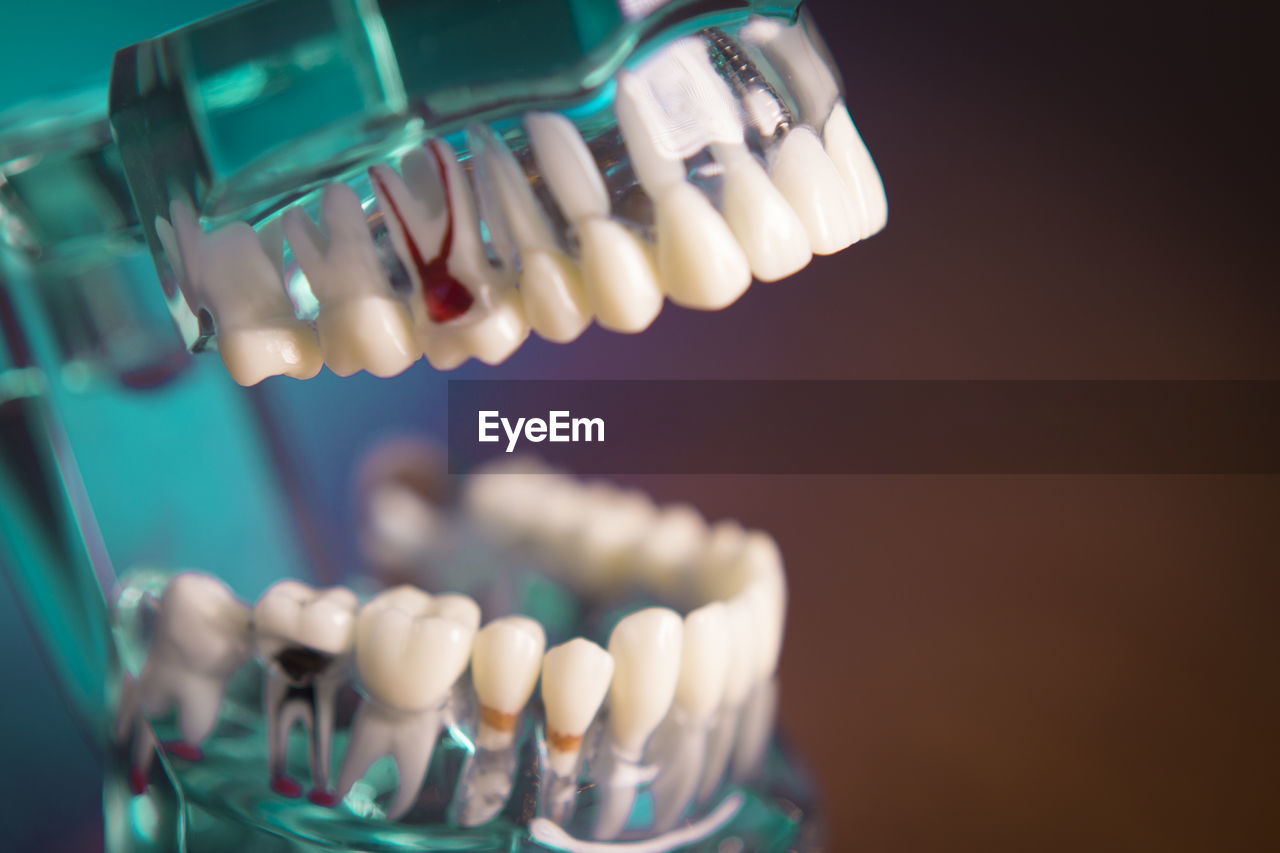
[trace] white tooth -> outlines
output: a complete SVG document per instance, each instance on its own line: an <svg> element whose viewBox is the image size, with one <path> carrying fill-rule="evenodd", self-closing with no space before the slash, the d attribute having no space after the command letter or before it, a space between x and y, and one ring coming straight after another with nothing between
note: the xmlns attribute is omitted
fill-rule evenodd
<svg viewBox="0 0 1280 853"><path fill-rule="evenodd" d="M433 596L405 585L380 594L362 607L357 620L356 664L362 684L373 698L391 708L408 712L424 711L440 704L465 669L478 616L474 603L462 596Z"/></svg>
<svg viewBox="0 0 1280 853"><path fill-rule="evenodd" d="M718 600L730 597L740 589L736 573L737 559L746 545L747 531L734 520L721 520L710 527L703 552L699 556L693 572L697 592L704 601Z"/></svg>
<svg viewBox="0 0 1280 853"><path fill-rule="evenodd" d="M868 150L861 138L844 103L840 101L836 103L824 130L824 145L844 180L858 201L864 226L863 238L869 237L884 228L887 223L888 206L881 178Z"/></svg>
<svg viewBox="0 0 1280 853"><path fill-rule="evenodd" d="M272 658L285 646L300 645L330 655L340 655L350 651L354 638L354 618L358 601L351 591L342 587L317 590L295 580L284 580L270 587L262 596L255 607L253 617L256 640L265 657Z"/></svg>
<svg viewBox="0 0 1280 853"><path fill-rule="evenodd" d="M166 713L172 704L177 706L178 727L185 745L198 748L213 730L223 698L226 682L250 654L250 610L222 582L212 576L186 571L170 580L161 598L155 633L138 686L142 712L153 717Z"/></svg>
<svg viewBox="0 0 1280 853"><path fill-rule="evenodd" d="M776 671L784 633L787 596L786 582L781 554L776 542L767 534L755 530L748 537L740 557L741 565L740 571L744 580L743 594L752 597L759 620L758 657L755 676L757 680L768 679Z"/></svg>
<svg viewBox="0 0 1280 853"><path fill-rule="evenodd" d="M770 153L772 179L805 225L813 251L818 254L831 254L847 247L860 238L864 230L856 203L834 164L815 134L805 126L795 126Z"/></svg>
<svg viewBox="0 0 1280 853"><path fill-rule="evenodd" d="M591 308L601 326L612 331L637 334L647 328L661 311L663 297L649 252L641 243L634 233L619 223L607 218L593 218L576 221L581 259L583 285Z"/></svg>
<svg viewBox="0 0 1280 853"><path fill-rule="evenodd" d="M731 775L736 780L745 780L758 776L773 732L777 710L777 681L771 678L759 684L745 702L739 725L733 753Z"/></svg>
<svg viewBox="0 0 1280 853"><path fill-rule="evenodd" d="M531 113L525 117L525 125L536 160L550 190L566 219L573 223L592 218L608 218L611 210L608 192L593 156L575 125L565 116L555 113Z"/></svg>
<svg viewBox="0 0 1280 853"><path fill-rule="evenodd" d="M344 183L333 183L324 190L322 205L325 233L321 233L309 216L298 207L289 208L283 216L283 229L290 246L320 306L317 330L327 366L339 376L348 376L363 369L379 377L393 376L408 368L422 353L414 335L408 307L395 296L376 253L359 197Z"/></svg>
<svg viewBox="0 0 1280 853"><path fill-rule="evenodd" d="M550 765L558 776L568 776L572 774L577 761L583 735L595 717L609 689L615 667L613 657L597 644L583 638L577 638L547 651L542 666L541 694L545 710Z"/></svg>
<svg viewBox="0 0 1280 853"><path fill-rule="evenodd" d="M758 47L796 100L799 120L820 128L839 95L839 84L832 70L814 47L801 24L783 25L774 20L756 16L740 30L739 36L745 43Z"/></svg>
<svg viewBox="0 0 1280 853"><path fill-rule="evenodd" d="M545 648L545 635L540 623L526 617L514 616L493 620L476 635L471 664L474 684L481 706L481 719L477 735L477 745L490 749L499 749L510 745L514 737L517 717L528 701L536 684Z"/></svg>
<svg viewBox="0 0 1280 853"><path fill-rule="evenodd" d="M313 333L295 314L283 285L279 246L273 246L270 253L263 241L273 238L269 233L258 234L245 222L234 222L207 233L203 232L190 205L176 200L171 204L172 244L176 244L182 272L181 287L192 310L207 309L215 321L220 356L235 381L247 387L274 375L286 375L305 380L316 375L324 363Z"/></svg>
<svg viewBox="0 0 1280 853"><path fill-rule="evenodd" d="M752 272L760 281L771 282L790 276L807 265L812 255L809 239L803 223L754 157L742 146L723 146L716 149L716 158L724 165L722 209L726 220L746 255Z"/></svg>
<svg viewBox="0 0 1280 853"><path fill-rule="evenodd" d="M537 249L529 249L521 253L521 275L519 291L522 297L526 315L532 329L545 339L558 343L568 343L580 336L590 324L592 317L590 308L578 269L571 259L562 252Z"/></svg>
<svg viewBox="0 0 1280 853"><path fill-rule="evenodd" d="M649 736L667 714L673 700L680 672L683 622L671 609L655 607L642 610L623 618L614 629L609 639L609 652L615 662L616 669L610 692L609 732L616 747L623 755L638 759Z"/></svg>
<svg viewBox="0 0 1280 853"><path fill-rule="evenodd" d="M542 514L547 505L539 498L543 489L558 490L558 484L563 478L551 473L542 465L524 457L515 457L509 461L487 466L468 477L464 497L468 513L488 535L509 546L520 544L541 531Z"/></svg>
<svg viewBox="0 0 1280 853"><path fill-rule="evenodd" d="M637 491L623 491L605 483L592 483L583 490L577 529L565 543L565 559L579 578L589 586L605 591L629 580L623 576L628 560L638 545L653 527L657 509L646 495Z"/></svg>
<svg viewBox="0 0 1280 853"><path fill-rule="evenodd" d="M661 53L655 72L669 70L667 77L681 82L675 93L686 93L685 104L662 103L644 77L627 71L619 74L615 112L637 179L654 202L659 286L678 304L693 308L712 310L722 308L736 300L750 285L751 273L745 255L727 224L698 188L687 182L683 158L707 145L713 136L695 116L699 107L714 105L724 84L711 73L711 85L699 85L706 76L695 72L700 67L708 69L706 52L696 40L687 39ZM692 42L698 54L688 64L677 60ZM741 141L741 130L731 114L730 137L734 130ZM681 129L689 139L673 139Z"/></svg>
<svg viewBox="0 0 1280 853"><path fill-rule="evenodd" d="M706 547L708 532L705 520L695 508L686 504L675 504L661 507L651 529L640 543L633 557L635 574L644 579L657 595L676 600L682 600L688 591L685 587L695 561Z"/></svg>
<svg viewBox="0 0 1280 853"><path fill-rule="evenodd" d="M723 697L731 649L729 608L721 602L713 602L689 613L684 621L681 669L674 702L694 723L705 724L720 705Z"/></svg>
<svg viewBox="0 0 1280 853"><path fill-rule="evenodd" d="M473 356L486 364L497 365L506 360L528 337L529 327L519 295L514 289L503 288L486 295L490 301L479 310L474 306L468 314L450 323L442 325L433 324L425 335L424 347L427 360L438 370L452 370Z"/></svg>
<svg viewBox="0 0 1280 853"><path fill-rule="evenodd" d="M758 628L756 614L747 600L736 598L726 604L728 620L728 637L731 648L726 669L722 704L709 731L705 763L697 795L699 801L706 801L716 789L724 775L732 754L742 705L751 689L759 656L756 636Z"/></svg>
<svg viewBox="0 0 1280 853"><path fill-rule="evenodd" d="M648 251L630 230L609 218L611 209L608 192L588 147L571 121L560 114L534 113L525 118L531 147L549 187L566 219L574 226L578 236L583 290L589 307L604 327L614 331L633 333L646 329L661 310L663 298Z"/></svg>
<svg viewBox="0 0 1280 853"><path fill-rule="evenodd" d="M397 820L413 806L425 777L438 735L445 704L456 681L465 671L475 633L479 609L462 595L431 596L416 588L403 586L382 593L361 607L357 628L356 661L360 679L370 698L357 710L338 782L337 795L340 799L377 759L390 754L398 768L398 790L385 815L389 820Z"/></svg>

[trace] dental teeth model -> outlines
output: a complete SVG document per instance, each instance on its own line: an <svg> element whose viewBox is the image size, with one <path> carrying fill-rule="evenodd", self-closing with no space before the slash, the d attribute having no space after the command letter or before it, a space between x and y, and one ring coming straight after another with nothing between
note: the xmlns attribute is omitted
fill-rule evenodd
<svg viewBox="0 0 1280 853"><path fill-rule="evenodd" d="M176 708L177 726L183 740L164 745L168 753L192 761L201 759L201 747L216 724L227 680L251 654L250 611L224 584L212 577L187 571L174 577L161 597L154 638L139 679L125 688L117 720L117 737L123 739L133 728L135 748L130 781L135 793L146 787L146 775L153 752L145 718L160 716Z"/></svg>
<svg viewBox="0 0 1280 853"><path fill-rule="evenodd" d="M396 52L412 38L387 41L376 75L398 94L367 126L394 124L383 146L365 138L355 149L333 149L329 160L282 163L279 146L257 152L258 161L216 152L226 142L192 119L187 135L209 165L232 159L243 167L195 186L185 172L163 173L174 159L149 129L162 122L129 118L153 109L173 121L141 64L117 67L124 80L112 91L140 93L113 110L125 166L178 323L193 350L217 345L234 380L248 386L276 374L308 379L325 363L337 374L397 375L422 356L444 371L473 358L495 365L510 356L533 330L550 341L568 343L594 321L615 332L640 333L656 319L666 299L696 310L721 310L742 296L753 280L777 281L802 269L814 253L830 255L881 230L888 217L882 184L806 14L790 20L781 6L751 3L755 16L730 3L701 29L673 28L678 37L647 33L629 57L620 57L562 90L560 81L529 80L521 98L485 78L443 94L429 89L413 56ZM187 92L193 104L215 113L209 86ZM686 21L695 11L644 7ZM317 152L333 142L321 135Z"/></svg>
<svg viewBox="0 0 1280 853"><path fill-rule="evenodd" d="M284 580L267 589L253 611L255 641L264 663L263 703L268 735L268 760L272 790L292 798L301 795L301 786L287 775L288 734L295 724L301 724L310 736L309 756L312 784L311 800L323 805L332 802L328 782L336 694L345 673L354 638L356 595L342 586L318 591L297 581Z"/></svg>
<svg viewBox="0 0 1280 853"><path fill-rule="evenodd" d="M380 818L413 827L427 813L457 828L536 818L595 837L595 843L678 834L709 818L736 784L753 784L771 738L786 589L779 549L770 537L728 521L710 525L689 505L656 506L640 493L597 482L584 483L522 459L495 464L469 477L461 497L467 535L498 536L515 551L546 561L547 582L563 583L594 613L584 625L612 625L606 648L580 635L546 649L549 628L523 615L484 619L476 599L460 593L432 594L409 584L386 589L361 604L344 586L318 590L293 579L270 585L251 612L215 578L191 573L176 575L159 600L154 636L144 666L121 700L118 734L123 741L133 729L134 789L145 789L147 762L156 745L150 726L176 705L179 741L162 745L171 756L195 761L203 744L210 755L199 766L244 756L244 743L228 753L211 736L227 681L256 645L263 670L261 709L267 754L255 760L255 775L266 765L274 794L293 799L303 788L288 775L289 731L299 722L305 729L312 788L310 799L330 821ZM361 694L344 739L337 692L350 682ZM677 606L642 606L617 618L618 594ZM335 733L341 766L332 792L327 783ZM242 730L251 697L232 694ZM395 781L373 765L386 756L395 763ZM481 601L511 601L480 589L476 592ZM555 634L576 630L560 623Z"/></svg>

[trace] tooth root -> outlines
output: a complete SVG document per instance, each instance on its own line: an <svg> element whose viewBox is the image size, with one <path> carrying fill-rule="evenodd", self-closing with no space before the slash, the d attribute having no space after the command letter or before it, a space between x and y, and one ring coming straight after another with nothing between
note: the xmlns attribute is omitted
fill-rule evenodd
<svg viewBox="0 0 1280 853"><path fill-rule="evenodd" d="M809 39L802 24L784 25L774 20L756 16L740 32L740 37L748 43L757 46L769 61L796 101L799 120L818 127L828 114L839 95L839 84L832 70L822 58Z"/></svg>
<svg viewBox="0 0 1280 853"><path fill-rule="evenodd" d="M655 833L663 833L673 828L695 796L706 760L709 733L706 727L684 719L672 723L673 735L664 755L660 756L662 768L651 787L654 813L653 829Z"/></svg>
<svg viewBox="0 0 1280 853"><path fill-rule="evenodd" d="M247 223L235 222L207 233L203 232L190 205L176 200L171 206L173 241L177 246L183 282L180 286L192 308L207 307L216 324L219 353L235 382L248 387L276 374L302 379L312 378L324 364L313 332L296 317L284 288L278 261L274 263L258 234Z"/></svg>
<svg viewBox="0 0 1280 853"><path fill-rule="evenodd" d="M558 343L568 343L580 336L591 323L592 315L579 271L568 256L561 252L530 248L521 253L522 268L520 286L525 312L532 329L545 339Z"/></svg>
<svg viewBox="0 0 1280 853"><path fill-rule="evenodd" d="M845 182L858 201L863 227L862 239L881 231L887 223L888 211L887 200L879 173L853 122L846 105L842 101L836 103L824 130L824 145Z"/></svg>
<svg viewBox="0 0 1280 853"><path fill-rule="evenodd" d="M435 709L417 713L396 711L374 702L364 702L359 706L351 727L351 734L338 778L335 796L341 800L378 759L390 755L397 765L398 788L385 814L386 820L397 821L410 810L416 801L427 773L441 726L441 712Z"/></svg>
<svg viewBox="0 0 1280 853"><path fill-rule="evenodd" d="M738 731L732 759L731 776L735 781L744 781L759 776L775 724L778 698L776 680L770 679L759 684L745 704Z"/></svg>
<svg viewBox="0 0 1280 853"><path fill-rule="evenodd" d="M500 749L509 746L514 738L517 719L531 695L537 680L545 647L545 636L541 625L532 619L516 616L494 620L476 635L471 662L474 684L481 707L481 721L478 729L477 744L488 749Z"/></svg>
<svg viewBox="0 0 1280 853"><path fill-rule="evenodd" d="M717 151L717 157L724 166L722 210L726 221L746 255L752 272L757 279L767 282L779 280L797 272L809 263L813 252L805 226L760 165L744 148Z"/></svg>
<svg viewBox="0 0 1280 853"><path fill-rule="evenodd" d="M325 188L321 205L326 230L323 235L305 212L295 206L283 214L284 234L321 308L316 327L327 364L336 375L347 376L364 369L376 376L395 376L413 363L422 354L413 334L411 318L407 307L393 294L371 240L360 200L346 184L334 183Z"/></svg>
<svg viewBox="0 0 1280 853"><path fill-rule="evenodd" d="M617 222L606 218L592 218L576 222L580 248L583 285L588 301L601 326L616 332L637 333L646 329L661 311L663 298L649 252L632 232Z"/></svg>
<svg viewBox="0 0 1280 853"><path fill-rule="evenodd" d="M582 738L597 713L609 690L615 667L613 657L597 644L583 638L576 638L548 651L543 659L541 693L546 715L549 762L554 773L560 777L568 777L574 772L580 751Z"/></svg>
<svg viewBox="0 0 1280 853"><path fill-rule="evenodd" d="M676 613L666 608L655 607L642 610L623 618L610 635L609 651L616 665L610 696L609 730L614 744L623 755L638 759L649 737L671 707L679 677L683 623Z"/></svg>
<svg viewBox="0 0 1280 853"><path fill-rule="evenodd" d="M805 126L793 127L771 153L773 181L804 224L814 253L826 255L840 251L859 239L864 230L855 201L831 159L814 133Z"/></svg>
<svg viewBox="0 0 1280 853"><path fill-rule="evenodd" d="M737 730L740 706L724 705L717 713L713 724L708 729L704 763L696 795L697 802L704 803L710 799L718 788L728 769L733 750Z"/></svg>

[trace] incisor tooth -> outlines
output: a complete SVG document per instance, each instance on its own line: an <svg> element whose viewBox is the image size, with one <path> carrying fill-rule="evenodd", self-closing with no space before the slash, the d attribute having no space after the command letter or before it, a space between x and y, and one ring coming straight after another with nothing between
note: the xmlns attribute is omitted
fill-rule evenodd
<svg viewBox="0 0 1280 853"><path fill-rule="evenodd" d="M519 290L523 299L525 312L532 329L545 339L558 343L568 343L578 338L591 322L591 310L583 287L580 273L569 257L562 252L542 249L529 249L521 253L522 270Z"/></svg>
<svg viewBox="0 0 1280 853"><path fill-rule="evenodd" d="M471 663L474 684L481 706L481 719L477 736L478 745L490 749L500 749L510 744L514 736L517 717L527 702L536 684L545 646L545 635L540 623L526 617L514 616L494 620L476 634Z"/></svg>
<svg viewBox="0 0 1280 853"><path fill-rule="evenodd" d="M695 723L705 724L720 705L724 692L731 647L728 606L720 602L712 602L689 613L684 620L681 667L674 700L675 704Z"/></svg>
<svg viewBox="0 0 1280 853"><path fill-rule="evenodd" d="M746 255L752 272L760 281L771 282L793 275L809 263L812 253L809 238L803 223L757 161L742 147L733 150L717 149L717 158L725 165L722 208L726 220Z"/></svg>
<svg viewBox="0 0 1280 853"><path fill-rule="evenodd" d="M575 222L579 240L583 283L588 301L601 326L616 332L637 333L647 328L661 311L663 297L649 253L632 232L622 225L608 218L591 218Z"/></svg>
<svg viewBox="0 0 1280 853"><path fill-rule="evenodd" d="M541 694L546 714L549 762L558 776L569 776L576 765L583 735L595 717L608 691L614 674L615 664L611 655L598 645L584 638L577 638L548 650L543 660Z"/></svg>
<svg viewBox="0 0 1280 853"><path fill-rule="evenodd" d="M851 118L849 111L843 102L837 102L824 128L824 145L848 187L858 202L863 226L862 238L868 237L883 229L887 223L888 207L884 189L879 173Z"/></svg>
<svg viewBox="0 0 1280 853"><path fill-rule="evenodd" d="M856 204L833 162L814 133L806 127L796 126L790 131L771 153L771 169L773 181L804 224L814 253L826 255L840 251L860 238L863 230Z"/></svg>
<svg viewBox="0 0 1280 853"><path fill-rule="evenodd" d="M621 753L637 760L648 738L667 713L673 700L680 672L683 623L678 614L667 608L654 607L641 610L623 618L614 629L609 639L609 652L615 662L616 669L610 692L609 730L615 745Z"/></svg>

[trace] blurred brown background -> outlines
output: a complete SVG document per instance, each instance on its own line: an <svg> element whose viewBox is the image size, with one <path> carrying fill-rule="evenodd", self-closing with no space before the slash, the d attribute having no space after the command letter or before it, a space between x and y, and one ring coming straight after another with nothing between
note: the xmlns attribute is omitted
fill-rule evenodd
<svg viewBox="0 0 1280 853"><path fill-rule="evenodd" d="M692 498L713 517L735 515L775 531L788 557L793 596L783 665L783 723L821 780L834 851L1003 850L1260 850L1280 840L1278 587L1280 482L1270 477L984 477L694 478L633 479L665 498ZM710 316L668 309L652 332L633 338L592 333L602 357L587 364L574 347L546 348L537 376L795 378L1280 378L1280 295L1272 260L1274 135L1263 130L1276 102L1270 62L1262 63L1260 18L1240 5L1180 9L1166 5L905 2L856 4L814 0L810 5L844 74L853 114L883 172L891 209L888 231L783 283L756 286L737 306Z"/></svg>

